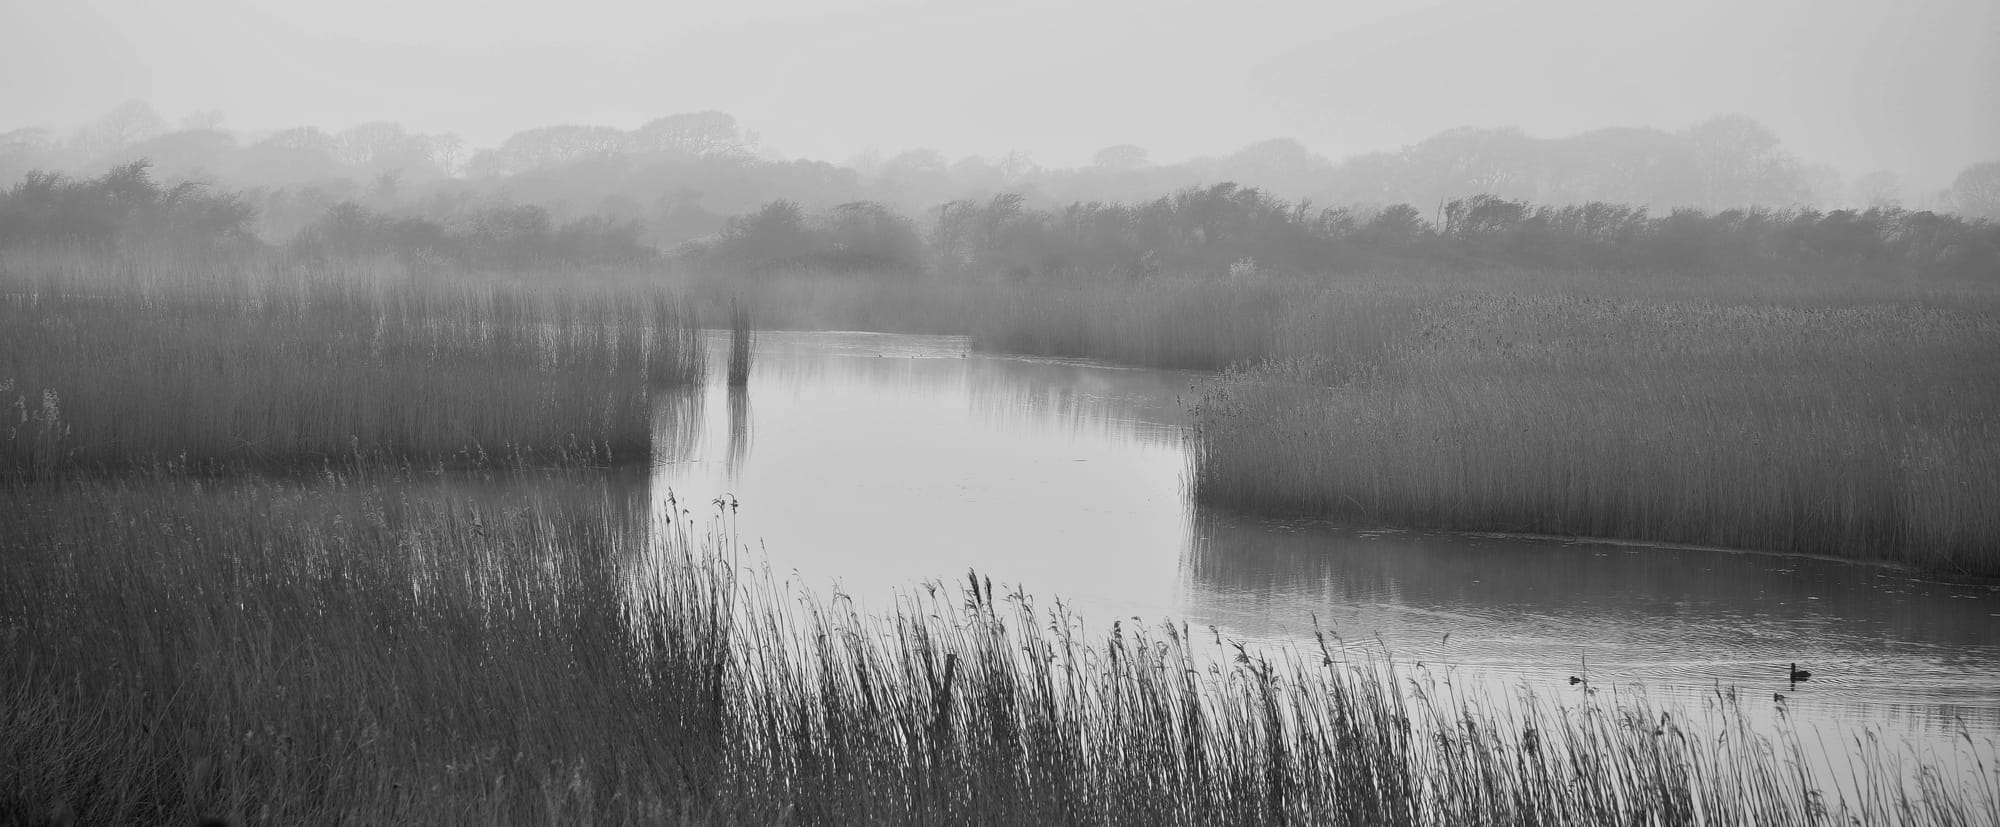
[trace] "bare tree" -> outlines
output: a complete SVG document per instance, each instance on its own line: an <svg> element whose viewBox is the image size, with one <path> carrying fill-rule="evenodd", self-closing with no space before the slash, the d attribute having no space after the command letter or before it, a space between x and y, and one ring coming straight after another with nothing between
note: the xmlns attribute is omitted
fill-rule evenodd
<svg viewBox="0 0 2000 827"><path fill-rule="evenodd" d="M2000 160L1972 165L1956 176L1950 191L1951 204L1957 212L1969 217L2000 220Z"/></svg>

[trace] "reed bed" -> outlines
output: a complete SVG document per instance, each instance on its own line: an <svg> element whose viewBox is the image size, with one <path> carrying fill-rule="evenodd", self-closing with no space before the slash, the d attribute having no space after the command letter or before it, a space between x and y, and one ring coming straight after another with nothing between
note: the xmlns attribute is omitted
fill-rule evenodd
<svg viewBox="0 0 2000 827"><path fill-rule="evenodd" d="M1732 280L1506 271L1473 282L1462 276L1421 273L1321 280L1164 276L1145 281L1026 287L999 294L971 328L976 346L1000 351L1098 358L1134 365L1224 370L1196 410L1193 492L1202 502L1244 512L1401 526L1601 537L1887 560L1941 573L2000 576L2000 469L2000 297L1988 286L1781 279Z"/></svg>
<svg viewBox="0 0 2000 827"><path fill-rule="evenodd" d="M27 266L0 261L0 403L12 408L0 436L0 475L21 477L168 466L277 469L387 459L425 465L644 461L650 444L651 392L699 381L703 352L676 296L661 290L580 290L572 294L491 285L472 280L398 279L366 266L332 271L261 266L145 269L118 262Z"/></svg>
<svg viewBox="0 0 2000 827"><path fill-rule="evenodd" d="M704 318L727 317L732 302L755 308L760 330L836 330L926 334L963 334L995 289L992 285L924 276L805 270L746 275L699 272L679 272L660 280L684 294Z"/></svg>
<svg viewBox="0 0 2000 827"><path fill-rule="evenodd" d="M2000 575L2000 448L2000 303L1989 296L1920 297L1884 304L1719 303L1609 297L1473 295L1430 304L1363 369L1334 357L1296 357L1232 372L1212 386L1197 411L1194 492L1203 501L1236 509L1408 526L1607 537L1894 561L1937 572Z"/></svg>
<svg viewBox="0 0 2000 827"><path fill-rule="evenodd" d="M883 616L773 582L738 552L724 512L673 503L655 514L640 485L573 472L523 483L414 483L399 477L338 474L321 481L78 483L5 489L0 541L10 574L0 593L0 823L71 813L87 824L168 823L218 816L236 824L333 823L1214 824L2000 824L1993 770L1904 772L1895 755L1865 750L1846 793L1822 788L1804 770L1798 741L1756 736L1724 695L1693 711L1610 697L1568 705L1537 698L1503 709L1460 699L1425 671L1346 657L1338 643L1267 655L1181 625L1084 633L1074 618L978 577L925 586Z"/></svg>
<svg viewBox="0 0 2000 827"><path fill-rule="evenodd" d="M1255 290L1209 278L1163 278L1152 284L1123 284L1119 282L1079 282L1075 284L1036 284L1005 291L971 327L973 346L996 352L1104 360L1154 368L1216 370L1267 358L1274 352L1279 321L1295 313L1330 309L1323 291L1303 283L1260 282Z"/></svg>

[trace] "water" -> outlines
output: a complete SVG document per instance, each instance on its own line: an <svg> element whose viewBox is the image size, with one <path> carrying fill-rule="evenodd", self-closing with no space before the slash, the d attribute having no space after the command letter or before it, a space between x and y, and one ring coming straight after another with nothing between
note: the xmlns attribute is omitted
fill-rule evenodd
<svg viewBox="0 0 2000 827"><path fill-rule="evenodd" d="M968 569L1070 607L1101 631L1115 620L1181 621L1231 640L1283 643L1311 639L1315 621L1348 649L1431 666L1499 697L1515 686L1571 694L1573 674L1601 690L1633 687L1686 701L1736 689L1753 715L1788 716L1835 744L1864 728L1944 752L1966 732L1989 763L2000 720L2000 595L1990 586L1939 583L1893 569L1814 558L1289 523L1196 513L1187 502L1181 425L1202 375L969 353L963 339L851 333L765 333L759 340L750 386L735 393L716 385L662 412L655 497L673 492L692 513L707 513L712 496L734 496L738 535L761 545L775 574L827 594L835 588L876 610L927 580L960 581ZM1815 674L1796 686L1786 679L1793 661Z"/></svg>

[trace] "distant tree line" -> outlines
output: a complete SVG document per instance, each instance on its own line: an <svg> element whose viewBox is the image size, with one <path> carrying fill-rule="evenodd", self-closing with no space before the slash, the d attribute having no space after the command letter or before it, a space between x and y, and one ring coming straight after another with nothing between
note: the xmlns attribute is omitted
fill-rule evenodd
<svg viewBox="0 0 2000 827"><path fill-rule="evenodd" d="M640 242L665 250L698 239L713 242L733 216L747 216L780 199L818 216L846 204L877 204L928 225L940 204L1019 194L1023 208L1051 211L1072 204L1142 204L1166 193L1231 181L1292 202L1359 205L1358 213L1411 203L1434 222L1442 205L1482 195L1542 205L1623 204L1663 216L1686 206L1705 210L1926 209L2000 221L2000 161L1970 166L1948 184L1908 185L1892 172L1876 170L1851 179L1796 158L1770 129L1750 118L1727 114L1679 129L1613 128L1542 138L1511 128L1460 127L1393 150L1330 159L1289 138L1263 141L1223 155L1159 164L1135 144L1106 147L1087 164L1071 168L1044 167L1023 154L952 159L930 149L863 154L839 163L780 159L759 148L759 137L725 112L667 114L629 129L571 123L523 130L488 148L474 148L453 134L423 134L383 121L332 131L306 126L252 135L224 130L218 113L197 114L174 125L142 103L127 103L73 134L26 128L0 133L0 185L20 180L29 170L55 170L88 179L143 157L162 181L194 180L228 188L257 211L249 229L268 241L289 240L336 205L350 202L382 213L448 224L490 204L536 204L558 225L594 216L637 229Z"/></svg>
<svg viewBox="0 0 2000 827"><path fill-rule="evenodd" d="M821 216L805 216L791 202L778 202L732 223L717 241L682 248L680 258L713 268L758 272L779 269L862 269L1029 278L1119 275L1141 279L1161 272L1318 274L1413 266L1441 269L1474 269L1493 266L1686 273L1839 273L2000 278L2000 224L1895 207L1827 211L1796 209L1674 210L1659 216L1642 207L1593 202L1579 205L1540 205L1488 195L1450 201L1429 215L1406 203L1380 208L1314 208L1307 202L1289 202L1254 188L1226 184L1193 188L1138 204L1084 203L1034 209L1018 194L945 204L921 246L910 223L875 205L850 203Z"/></svg>
<svg viewBox="0 0 2000 827"><path fill-rule="evenodd" d="M650 261L658 257L657 250L641 241L639 226L594 215L558 223L540 206L497 204L475 209L452 221L442 222L419 216L392 216L349 201L328 209L322 218L302 228L288 245L292 252L310 257L352 257L389 253L415 264L444 264L470 269L517 271L549 266L630 264Z"/></svg>
<svg viewBox="0 0 2000 827"><path fill-rule="evenodd" d="M708 269L756 273L787 270L812 270L838 272L865 272L908 275L928 272L933 257L915 223L877 202L850 202L809 217L796 202L779 199L749 214L729 219L720 234L710 241L686 244L676 252L679 260Z"/></svg>
<svg viewBox="0 0 2000 827"><path fill-rule="evenodd" d="M812 271L1012 278L1148 277L1162 272L1308 275L1403 267L1470 270L1493 266L1686 273L1842 273L2000 278L2000 223L1895 207L1823 211L1808 208L1651 211L1645 207L1597 202L1552 206L1487 194L1451 200L1427 212L1411 205L1321 208L1232 183L1188 188L1136 203L1088 202L1037 208L1018 192L946 202L919 221L878 202L854 201L815 211L781 198L721 222L715 234L662 251L636 222L596 214L562 221L542 206L491 199L430 199L424 211L397 211L351 200L286 208L318 210L282 240L264 241L252 229L259 217L258 199L194 184L160 185L138 161L89 179L34 171L0 194L0 247L54 246L106 250L145 244L223 251L277 246L306 257L395 256L413 264L497 270L646 263L722 272Z"/></svg>
<svg viewBox="0 0 2000 827"><path fill-rule="evenodd" d="M195 184L162 185L150 175L147 162L138 160L88 180L36 171L0 194L0 249L38 247L107 252L123 249L229 252L269 247L252 229L259 211L249 198ZM636 225L594 215L559 223L540 206L497 203L474 206L445 221L414 215L391 215L351 201L330 204L281 245L306 257L398 256L414 264L437 264L473 269L517 270L547 266L633 263L656 259L658 250L642 242Z"/></svg>

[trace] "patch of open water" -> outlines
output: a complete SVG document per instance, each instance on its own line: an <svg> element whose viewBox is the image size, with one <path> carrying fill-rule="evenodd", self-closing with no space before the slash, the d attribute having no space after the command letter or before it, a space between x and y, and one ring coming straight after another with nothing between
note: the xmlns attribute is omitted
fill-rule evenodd
<svg viewBox="0 0 2000 827"><path fill-rule="evenodd" d="M719 382L662 410L653 491L700 503L725 492L738 500L737 535L762 548L774 573L824 593L835 586L868 608L883 609L925 580L960 580L968 569L1068 606L1101 631L1115 620L1184 621L1229 639L1281 644L1311 641L1315 622L1347 647L1450 670L1456 681L1498 698L1523 685L1561 698L1576 674L1598 688L1643 687L1650 697L1695 700L1734 689L1753 716L1788 717L1832 743L1844 743L1864 727L1928 750L1965 742L1991 766L2000 720L2000 594L1991 586L1942 583L1890 568L1823 559L1542 539L1366 529L1202 514L1187 503L1182 428L1202 375L978 354L957 337L771 332L760 335L749 387L732 392ZM1803 684L1786 679L1793 662L1815 674Z"/></svg>

